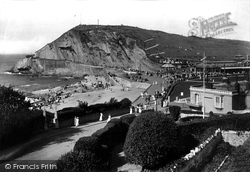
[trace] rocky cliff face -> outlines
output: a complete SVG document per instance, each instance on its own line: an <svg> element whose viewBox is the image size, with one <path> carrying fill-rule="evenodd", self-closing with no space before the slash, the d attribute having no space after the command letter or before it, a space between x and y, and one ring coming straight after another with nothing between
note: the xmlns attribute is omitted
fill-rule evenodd
<svg viewBox="0 0 250 172"><path fill-rule="evenodd" d="M25 71L31 73L52 74L81 76L85 74L106 74L105 68L110 67L117 67L126 69L130 68L135 69L149 70L151 71L156 69L155 65L147 58L145 52L136 45L136 40L117 32L110 30L104 28L106 27L94 27L94 29L87 29L83 26L79 26L70 30L51 43L48 44L36 52L33 57L27 57L21 61L20 61L13 67L13 71L16 72Z"/></svg>

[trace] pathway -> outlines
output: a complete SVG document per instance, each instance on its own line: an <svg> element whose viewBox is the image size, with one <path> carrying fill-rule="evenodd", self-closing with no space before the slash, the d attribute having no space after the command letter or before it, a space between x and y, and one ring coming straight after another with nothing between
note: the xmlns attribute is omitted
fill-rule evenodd
<svg viewBox="0 0 250 172"><path fill-rule="evenodd" d="M76 141L80 138L85 136L89 136L96 131L102 128L106 125L106 120L101 122L96 122L81 126L75 127L66 128L58 130L52 130L48 133L44 133L47 135L41 135L37 138L35 138L29 142L25 144L20 146L19 145L19 149L23 149L26 151L24 155L12 161L5 162L0 164L0 171L2 172L6 171L10 172L25 171L35 172L40 171L48 171L55 166L55 161L59 158L64 154L72 150L74 146ZM28 165L32 169L27 170L17 169L13 170L15 164L16 169L18 165ZM8 149L10 150L0 152L0 157L6 154L6 155L12 151L12 149ZM6 170L6 164L10 164L11 168L12 169ZM27 169L28 167L21 166ZM51 166L45 166L46 164ZM35 168L34 164L37 165ZM41 165L44 164L44 166ZM118 118L120 117L115 117Z"/></svg>

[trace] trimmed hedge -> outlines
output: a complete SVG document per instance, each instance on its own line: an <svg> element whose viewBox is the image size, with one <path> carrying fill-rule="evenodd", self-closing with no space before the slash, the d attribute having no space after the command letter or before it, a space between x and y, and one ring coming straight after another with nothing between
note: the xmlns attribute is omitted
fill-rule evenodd
<svg viewBox="0 0 250 172"><path fill-rule="evenodd" d="M127 115L120 117L121 122L127 125L128 129L129 127L132 122L133 122L136 117L135 114L130 114L128 115Z"/></svg>
<svg viewBox="0 0 250 172"><path fill-rule="evenodd" d="M91 136L85 136L87 137L82 137L75 143L74 148L73 150L76 151L81 151L86 150L98 153L98 152L102 152L103 151L103 147L99 143L99 139L97 137Z"/></svg>
<svg viewBox="0 0 250 172"><path fill-rule="evenodd" d="M92 134L92 137L96 137L99 139L100 143L101 144L105 145L110 149L111 149L116 145L119 143L123 143L125 139L128 130L128 126L119 119L110 119L112 120L108 122L105 127L101 129L96 131L96 132Z"/></svg>
<svg viewBox="0 0 250 172"><path fill-rule="evenodd" d="M237 171L242 172L249 172L250 166L250 139L248 139L242 146L238 146L238 147L234 149L228 158L225 162L225 163L222 167L220 171L224 171L233 172Z"/></svg>
<svg viewBox="0 0 250 172"><path fill-rule="evenodd" d="M104 171L105 167L106 169L106 164L103 164L102 159L101 159L93 152L85 150L81 151L73 151L69 152L64 155L60 157L56 164L57 164L57 170L55 171L62 172L94 172L92 171L99 172Z"/></svg>
<svg viewBox="0 0 250 172"><path fill-rule="evenodd" d="M178 149L176 151L176 155L178 155L182 156L188 154L190 151L191 150L200 144L200 141L193 135L189 133L185 130L181 130L181 129L177 127L178 135Z"/></svg>
<svg viewBox="0 0 250 172"><path fill-rule="evenodd" d="M179 119L180 115L181 107L179 106L169 106L169 109L171 117L176 121Z"/></svg>
<svg viewBox="0 0 250 172"><path fill-rule="evenodd" d="M57 162L57 172L80 171L98 171L106 171L110 170L109 168L110 152L117 144L124 142L129 126L133 121L136 115L132 114L124 116L119 119L112 119L107 123L105 127L99 130L92 134L92 136L84 137L80 138L76 143L74 147L74 151L72 151L62 156Z"/></svg>
<svg viewBox="0 0 250 172"><path fill-rule="evenodd" d="M176 155L176 150L178 146L177 135L177 128L175 122L162 113L158 112L148 112L141 115L136 118L130 126L129 131L128 131L124 145L124 152L126 156L126 160L131 163L140 165L144 168L151 169L155 169L161 166L167 162L173 159Z"/></svg>
<svg viewBox="0 0 250 172"><path fill-rule="evenodd" d="M201 133L202 133L210 127L220 128L224 130L230 130L245 131L249 131L250 129L250 114L234 114L230 115L225 115L221 117L215 118L208 118L192 121L178 124L178 127L181 128L187 132L193 134L198 135Z"/></svg>
<svg viewBox="0 0 250 172"><path fill-rule="evenodd" d="M118 102L114 101L106 103L100 104L96 104L88 106L84 106L84 108L80 108L79 106L76 107L66 108L58 111L58 117L59 121L63 121L68 119L72 119L76 116L80 117L85 116L90 114L103 112L118 109L123 109L128 108L130 107L132 102L127 98L125 98Z"/></svg>
<svg viewBox="0 0 250 172"><path fill-rule="evenodd" d="M235 148L228 143L223 141L223 142L218 145L216 149L215 154L213 157L212 161L207 164L203 170L205 172L207 172L216 171L220 165L227 155L231 154L231 153Z"/></svg>
<svg viewBox="0 0 250 172"><path fill-rule="evenodd" d="M202 170L208 162L211 162L211 160L213 157L215 153L217 145L223 141L223 138L221 134L219 134L219 135L215 137L210 141L208 145L205 146L195 157L188 161L180 165L182 166L178 168L178 171L183 172L189 172L198 171L202 171Z"/></svg>

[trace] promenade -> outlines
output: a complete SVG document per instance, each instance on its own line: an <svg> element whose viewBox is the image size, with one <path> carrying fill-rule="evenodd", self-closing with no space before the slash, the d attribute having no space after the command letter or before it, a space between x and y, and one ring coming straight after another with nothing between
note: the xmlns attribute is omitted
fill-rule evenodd
<svg viewBox="0 0 250 172"><path fill-rule="evenodd" d="M3 162L0 161L0 172L6 172L4 171L12 172L25 171L21 169L13 169L13 164L22 165L31 165L35 164L40 166L40 169L30 169L26 171L33 172L41 171L44 172L51 170L49 169L41 169L40 164L55 164L58 158L62 155L72 150L77 140L82 137L92 135L96 131L102 128L107 124L106 119L105 121L101 121L90 123L86 125L81 125L77 127L74 126L55 130L51 130L38 136L34 138L30 141L22 145L17 146L0 152L0 159L2 160L7 157L11 159L14 158L14 160ZM6 164L11 164L11 169L6 170ZM113 118L119 118L118 116ZM20 157L14 157L18 155Z"/></svg>

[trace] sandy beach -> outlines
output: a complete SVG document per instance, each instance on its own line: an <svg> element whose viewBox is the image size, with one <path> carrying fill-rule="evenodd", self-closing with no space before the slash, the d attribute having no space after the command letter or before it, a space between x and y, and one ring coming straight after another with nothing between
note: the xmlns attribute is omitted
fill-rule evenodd
<svg viewBox="0 0 250 172"><path fill-rule="evenodd" d="M151 85L148 83L144 83L130 82L126 80L120 79L115 79L112 84L106 82L103 78L90 76L85 80L75 84L70 85L66 89L62 86L56 87L52 89L45 89L32 92L35 96L54 95L58 95L60 92L60 101L56 100L51 106L47 106L46 109L47 111L54 112L55 102L56 102L57 106L57 111L67 107L75 107L79 105L79 101L85 102L86 101L89 105L108 102L111 98L115 98L119 101L125 98L129 98L132 102L138 98L143 91ZM110 84L107 88L93 88L93 85L101 81L103 85Z"/></svg>

